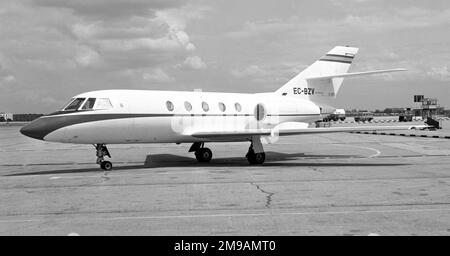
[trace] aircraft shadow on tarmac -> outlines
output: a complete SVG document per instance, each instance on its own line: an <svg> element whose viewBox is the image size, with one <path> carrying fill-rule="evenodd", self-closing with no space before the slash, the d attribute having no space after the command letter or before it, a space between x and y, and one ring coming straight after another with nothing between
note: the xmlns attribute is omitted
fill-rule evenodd
<svg viewBox="0 0 450 256"><path fill-rule="evenodd" d="M360 155L312 155L301 153L294 153L266 152L266 161L262 166L277 167L306 167L310 166L323 167L340 167L344 166L348 167L371 166L375 167L380 166L398 166L409 165L406 163L385 163L353 161L351 162L344 162L341 160L350 159L365 159ZM178 167L246 167L250 168L255 167L262 167L258 165L249 165L245 157L214 158L208 163L198 163L195 158L169 154L147 155L144 164L128 165L116 165L113 170L131 170L153 168ZM16 176L37 175L60 174L76 173L95 172L99 172L99 168L96 167L72 169L69 167L64 169L21 173L5 175L3 176ZM327 160L327 162L319 162L316 160ZM294 162L286 162L286 161L298 160ZM331 162L329 160L336 160Z"/></svg>

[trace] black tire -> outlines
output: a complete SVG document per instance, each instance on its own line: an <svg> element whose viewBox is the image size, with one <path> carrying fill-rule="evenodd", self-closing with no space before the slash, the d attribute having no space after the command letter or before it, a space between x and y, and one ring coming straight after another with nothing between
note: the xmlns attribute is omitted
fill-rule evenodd
<svg viewBox="0 0 450 256"><path fill-rule="evenodd" d="M264 152L260 153L255 153L252 148L246 155L246 157L249 163L252 164L263 164L265 160L265 154Z"/></svg>
<svg viewBox="0 0 450 256"><path fill-rule="evenodd" d="M255 164L263 164L265 160L265 154L264 152L262 153L256 153L254 157Z"/></svg>
<svg viewBox="0 0 450 256"><path fill-rule="evenodd" d="M212 158L212 151L208 148L201 148L195 152L196 159L200 162L210 162Z"/></svg>
<svg viewBox="0 0 450 256"><path fill-rule="evenodd" d="M107 161L103 161L100 165L101 169L108 171L112 170L113 167L111 162Z"/></svg>

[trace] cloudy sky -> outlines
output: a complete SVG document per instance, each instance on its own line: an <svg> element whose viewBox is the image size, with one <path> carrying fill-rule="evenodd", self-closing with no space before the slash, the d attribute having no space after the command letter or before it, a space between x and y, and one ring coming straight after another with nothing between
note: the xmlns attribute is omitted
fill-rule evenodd
<svg viewBox="0 0 450 256"><path fill-rule="evenodd" d="M392 68L408 68L408 72L346 80L337 101L338 107L375 109L390 106L411 106L414 93L439 98L441 105L450 107L450 2L446 0L425 1L421 0L334 0L312 1L288 0L278 1L248 0L154 0L1 0L0 5L0 112L27 113L47 113L59 108L72 96L87 91L102 89L192 90L201 87L204 91L261 92L274 91L303 69L336 45L347 45L359 47L360 51L350 71Z"/></svg>

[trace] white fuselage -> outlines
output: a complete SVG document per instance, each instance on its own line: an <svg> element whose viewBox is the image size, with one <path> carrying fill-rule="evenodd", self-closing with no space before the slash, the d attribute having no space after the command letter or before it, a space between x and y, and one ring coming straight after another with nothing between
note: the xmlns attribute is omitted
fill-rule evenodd
<svg viewBox="0 0 450 256"><path fill-rule="evenodd" d="M270 93L247 94L235 93L221 93L199 92L133 90L107 90L84 93L73 98L108 98L113 108L84 111L67 112L62 111L40 118L41 122L55 123L55 129L48 129L48 133L41 138L46 141L87 144L162 143L178 143L204 141L224 141L220 139L200 139L188 135L198 131L244 131L257 128L273 128L280 124L288 122L299 122L306 123L321 119L320 108L310 101L293 97L281 96ZM243 137L228 139L226 141L232 141L247 140ZM240 109L236 108L236 104L240 104ZM169 100L174 109L171 110ZM205 104L209 105L206 111Z"/></svg>

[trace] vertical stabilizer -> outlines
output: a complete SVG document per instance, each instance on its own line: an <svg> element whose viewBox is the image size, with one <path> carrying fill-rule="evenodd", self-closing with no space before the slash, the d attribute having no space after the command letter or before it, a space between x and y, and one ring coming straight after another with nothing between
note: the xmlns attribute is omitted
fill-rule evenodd
<svg viewBox="0 0 450 256"><path fill-rule="evenodd" d="M329 105L336 96L344 79L340 77L328 79L307 80L311 77L320 77L330 75L347 73L358 51L358 48L343 46L337 46L300 73L280 88L275 93L282 95L295 97L310 100L325 105Z"/></svg>

